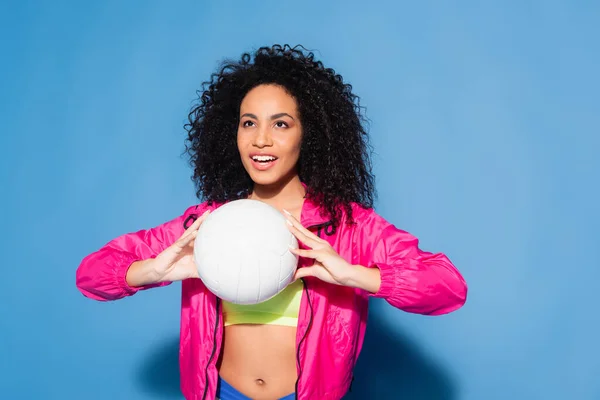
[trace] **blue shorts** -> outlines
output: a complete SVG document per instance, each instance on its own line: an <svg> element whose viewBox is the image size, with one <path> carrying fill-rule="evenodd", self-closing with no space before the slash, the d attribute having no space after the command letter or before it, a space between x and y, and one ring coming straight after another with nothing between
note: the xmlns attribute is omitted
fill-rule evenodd
<svg viewBox="0 0 600 400"><path fill-rule="evenodd" d="M251 400L251 399L238 391L232 386L220 377L219 378L216 396L217 400ZM296 394L292 393L280 399L281 400L294 400Z"/></svg>

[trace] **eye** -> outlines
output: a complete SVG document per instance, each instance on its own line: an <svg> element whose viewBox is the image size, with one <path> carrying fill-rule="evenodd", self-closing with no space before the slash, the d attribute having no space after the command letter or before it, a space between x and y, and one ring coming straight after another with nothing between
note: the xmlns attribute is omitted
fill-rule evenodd
<svg viewBox="0 0 600 400"><path fill-rule="evenodd" d="M288 124L286 122L282 121L277 121L275 124L276 127L281 128L288 127Z"/></svg>
<svg viewBox="0 0 600 400"><path fill-rule="evenodd" d="M247 120L242 123L243 128L244 127L249 127L254 125L254 122L250 120Z"/></svg>

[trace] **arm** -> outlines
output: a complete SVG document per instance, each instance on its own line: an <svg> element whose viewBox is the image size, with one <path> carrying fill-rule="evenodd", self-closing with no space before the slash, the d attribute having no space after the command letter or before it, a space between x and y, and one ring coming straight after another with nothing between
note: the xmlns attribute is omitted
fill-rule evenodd
<svg viewBox="0 0 600 400"><path fill-rule="evenodd" d="M192 213L196 214L195 207L191 207L183 215L165 223L153 228L125 234L112 240L98 250L86 256L80 264L76 272L76 286L84 296L101 301L115 300L130 296L141 290L167 285L171 282L154 282L148 277L151 273L147 268L143 260L154 258L177 239L184 231L184 222L188 215ZM138 282L142 284L138 286L131 286Z"/></svg>
<svg viewBox="0 0 600 400"><path fill-rule="evenodd" d="M458 309L465 303L467 295L467 285L461 274L444 254L427 252L419 249L419 240L409 233L399 229L371 211L371 215L367 219L361 234L361 266L357 266L355 276L356 286L371 290L371 296L382 298L395 307L408 312L429 315L439 315L449 313ZM378 272L368 269L363 267L377 267Z"/></svg>

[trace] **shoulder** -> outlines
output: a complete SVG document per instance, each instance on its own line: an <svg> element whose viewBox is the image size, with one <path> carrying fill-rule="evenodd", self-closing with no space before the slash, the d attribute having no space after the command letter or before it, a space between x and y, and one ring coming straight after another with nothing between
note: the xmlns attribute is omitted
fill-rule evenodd
<svg viewBox="0 0 600 400"><path fill-rule="evenodd" d="M181 216L184 217L195 216L199 216L205 212L207 210L211 208L208 203L209 202L204 202L189 206L185 209L185 210Z"/></svg>
<svg viewBox="0 0 600 400"><path fill-rule="evenodd" d="M187 207L183 213L184 214L180 214L179 218L185 221L194 220L199 217L208 210L212 211L220 206L220 204L214 203L210 203L207 201L200 203ZM192 223L186 223L183 225L189 225Z"/></svg>
<svg viewBox="0 0 600 400"><path fill-rule="evenodd" d="M376 226L382 229L392 224L376 212L374 208L369 207L365 207L357 203L351 203L352 217L354 223L359 229L364 228L374 227ZM344 214L344 220L347 220L348 216Z"/></svg>
<svg viewBox="0 0 600 400"><path fill-rule="evenodd" d="M180 213L179 219L184 219L184 226L189 226L195 219L199 217L208 210L213 211L223 205L224 203L204 201L200 203L190 206L181 214Z"/></svg>

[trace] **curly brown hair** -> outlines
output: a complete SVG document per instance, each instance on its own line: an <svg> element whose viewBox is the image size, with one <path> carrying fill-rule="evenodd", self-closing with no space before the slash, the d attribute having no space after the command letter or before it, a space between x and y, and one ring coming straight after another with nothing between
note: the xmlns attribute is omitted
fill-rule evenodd
<svg viewBox="0 0 600 400"><path fill-rule="evenodd" d="M366 208L373 207L375 192L369 149L368 136L364 127L365 119L362 114L358 96L353 94L351 85L344 82L342 76L315 59L314 53L307 51L303 46L275 45L271 47L261 47L252 54L244 53L239 60L224 60L217 73L213 73L210 80L202 84L198 100L188 115L186 149L193 171L192 179L195 185L198 198L213 202L223 202L247 197L253 188L253 183L242 164L236 141L240 105L245 95L253 88L262 84L275 84L281 86L296 100L303 129L303 137L298 165L299 179L307 185L307 197L319 205L335 227L340 223L342 207L346 213L348 222L353 222L351 204L356 203Z"/></svg>

